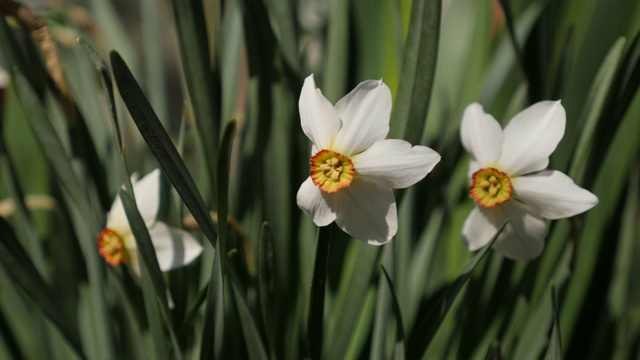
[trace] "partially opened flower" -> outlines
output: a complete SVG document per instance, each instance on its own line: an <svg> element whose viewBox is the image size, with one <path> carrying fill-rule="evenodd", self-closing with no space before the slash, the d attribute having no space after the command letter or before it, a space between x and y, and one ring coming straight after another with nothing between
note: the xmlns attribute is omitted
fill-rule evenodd
<svg viewBox="0 0 640 360"><path fill-rule="evenodd" d="M544 101L535 104L517 114L503 130L497 121L483 110L482 106L476 103L469 105L464 112L461 128L461 143L472 156L469 172L471 179L470 194L477 205L464 222L462 238L469 250L476 250L486 245L506 219L511 220L494 244L494 248L509 258L519 260L530 259L538 256L543 250L546 231L545 219L558 219L573 216L590 209L598 203L597 197L590 192L578 186L564 173L547 169L550 156L564 135L566 118L565 111L560 102Z"/></svg>
<svg viewBox="0 0 640 360"><path fill-rule="evenodd" d="M388 132L391 107L391 92L382 81L369 80L361 83L333 106L315 85L312 74L304 82L299 102L302 130L313 143L310 162L311 168L309 177L301 186L297 195L298 206L306 213L312 216L316 226L325 226L335 221L343 231L370 244L380 245L390 241L397 231L397 213L395 200L392 188L407 188L425 177L440 160L440 155L428 147L414 146L403 140L384 140Z"/></svg>
<svg viewBox="0 0 640 360"><path fill-rule="evenodd" d="M160 178L160 170L156 169L132 185L139 212L148 229L161 270L166 271L186 265L195 259L202 251L202 247L194 237L182 229L171 228L163 222L156 221L159 204ZM126 216L121 199L117 196L107 217L107 223L105 228L98 236L98 246L100 254L110 265L115 266L121 263L126 264L136 277L140 277L140 266L135 239Z"/></svg>

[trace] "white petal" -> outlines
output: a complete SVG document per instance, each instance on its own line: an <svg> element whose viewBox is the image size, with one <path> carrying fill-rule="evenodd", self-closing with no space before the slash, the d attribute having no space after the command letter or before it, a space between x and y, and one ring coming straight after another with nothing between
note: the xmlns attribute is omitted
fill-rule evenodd
<svg viewBox="0 0 640 360"><path fill-rule="evenodd" d="M549 219L556 219L570 217L588 210L595 206L598 202L598 198L593 194L575 184L572 179L563 173L558 171L547 170L538 173L520 177L513 179L514 190L517 197L535 209L538 214L543 217Z"/></svg>
<svg viewBox="0 0 640 360"><path fill-rule="evenodd" d="M116 197L107 216L107 222L106 227L119 233L126 232L130 231L130 226L124 210L122 202L119 195L116 195Z"/></svg>
<svg viewBox="0 0 640 360"><path fill-rule="evenodd" d="M426 176L440 160L440 155L430 148L423 146L414 146L403 140L390 139L376 142L368 149L362 153L353 157L352 158L357 175L373 180L389 188L404 188L414 184Z"/></svg>
<svg viewBox="0 0 640 360"><path fill-rule="evenodd" d="M320 149L331 149L333 145L334 139L340 127L340 119L337 111L327 99L322 94L320 90L316 88L315 82L312 74L305 79L299 101L299 109L302 129L309 139Z"/></svg>
<svg viewBox="0 0 640 360"><path fill-rule="evenodd" d="M503 224L506 219L501 211L495 208L485 208L476 206L471 212L465 221L462 232L462 239L467 248L471 251L477 250L485 246L493 237L496 233L499 227Z"/></svg>
<svg viewBox="0 0 640 360"><path fill-rule="evenodd" d="M504 140L500 162L503 169L510 177L542 170L548 165L548 158L553 152L562 138L565 130L566 116L564 108L559 101L543 101L535 104L517 114L504 129Z"/></svg>
<svg viewBox="0 0 640 360"><path fill-rule="evenodd" d="M467 175L469 179L470 183L474 173L480 170L480 166L478 162L475 160L471 159L469 165L469 167Z"/></svg>
<svg viewBox="0 0 640 360"><path fill-rule="evenodd" d="M353 90L337 102L335 107L339 114L342 126L338 132L334 145L335 150L349 156L357 154L367 149L375 143L385 138L389 131L389 125L392 102L391 91L381 80L369 80L361 83Z"/></svg>
<svg viewBox="0 0 640 360"><path fill-rule="evenodd" d="M161 177L160 169L155 169L134 184L133 183L133 188L138 209L148 228L151 227L154 223L156 219L160 203L160 175Z"/></svg>
<svg viewBox="0 0 640 360"><path fill-rule="evenodd" d="M314 223L318 226L324 226L328 225L336 219L337 206L335 194L328 194L324 193L315 185L309 176L301 186L297 194L297 204L305 213L312 216Z"/></svg>
<svg viewBox="0 0 640 360"><path fill-rule="evenodd" d="M392 190L376 183L357 178L349 187L338 192L340 205L336 223L341 229L354 237L373 245L381 245L390 241L397 231L397 212L395 200Z"/></svg>
<svg viewBox="0 0 640 360"><path fill-rule="evenodd" d="M156 222L149 231L159 264L162 271L168 271L188 264L196 258L202 252L203 248L196 239L187 232L180 229L171 228L162 222Z"/></svg>
<svg viewBox="0 0 640 360"><path fill-rule="evenodd" d="M494 244L494 248L500 252L506 257L515 260L525 260L532 259L540 255L543 250L546 231L546 226L543 219L531 214L524 205L520 204L516 201L508 201L500 206L510 221Z"/></svg>
<svg viewBox="0 0 640 360"><path fill-rule="evenodd" d="M9 82L9 77L5 70L0 66L0 90L2 90L6 88Z"/></svg>
<svg viewBox="0 0 640 360"><path fill-rule="evenodd" d="M503 142L503 132L499 123L489 114L485 113L482 106L476 102L467 106L464 113L461 125L461 140L464 147L478 163L482 168L491 165L499 160Z"/></svg>

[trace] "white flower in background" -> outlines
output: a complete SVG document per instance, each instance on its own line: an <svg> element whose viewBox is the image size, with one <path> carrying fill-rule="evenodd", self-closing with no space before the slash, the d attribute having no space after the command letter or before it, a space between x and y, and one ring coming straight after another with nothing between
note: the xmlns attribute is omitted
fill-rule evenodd
<svg viewBox="0 0 640 360"><path fill-rule="evenodd" d="M160 177L160 170L156 169L132 185L139 211L148 229L161 270L166 271L186 265L192 261L202 252L203 248L194 237L184 230L171 228L163 222L155 221L159 207ZM98 246L100 254L110 265L116 266L122 262L139 278L141 269L138 257L136 242L125 213L121 199L117 196L107 217L107 225L98 237Z"/></svg>
<svg viewBox="0 0 640 360"><path fill-rule="evenodd" d="M9 76L3 67L0 64L0 88L4 88L8 85L9 77Z"/></svg>
<svg viewBox="0 0 640 360"><path fill-rule="evenodd" d="M313 143L310 176L301 186L297 194L297 205L306 213L312 216L316 226L325 226L335 221L342 230L359 239L374 245L380 245L390 241L397 231L397 212L393 189L411 186L426 176L440 160L440 155L428 147L414 146L403 140L384 140L388 132L392 100L389 88L381 81L369 80L361 83L333 106L315 85L312 74L304 82L299 102L301 124L304 132Z"/></svg>
<svg viewBox="0 0 640 360"><path fill-rule="evenodd" d="M537 257L543 251L546 228L543 218L556 219L570 217L590 209L598 203L597 196L578 186L564 173L552 170L545 170L549 162L549 157L564 135L566 118L565 110L559 101L543 101L535 104L517 114L503 130L498 122L490 115L485 113L481 105L476 103L469 105L464 112L461 128L462 144L472 157L469 170L471 181L469 192L477 205L467 218L463 227L462 238L469 250L476 250L487 244L508 217L509 223L494 244L494 248L510 259L523 260Z"/></svg>
<svg viewBox="0 0 640 360"><path fill-rule="evenodd" d="M9 82L9 76L8 74L0 64L0 110L2 109L1 106L3 105L5 92L5 88L8 86ZM0 114L1 117L3 115L1 114Z"/></svg>

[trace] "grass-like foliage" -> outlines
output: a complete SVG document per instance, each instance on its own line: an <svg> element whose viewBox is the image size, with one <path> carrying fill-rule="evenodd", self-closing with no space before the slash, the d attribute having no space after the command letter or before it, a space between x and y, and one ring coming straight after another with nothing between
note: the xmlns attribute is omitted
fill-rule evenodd
<svg viewBox="0 0 640 360"><path fill-rule="evenodd" d="M0 359L512 359L636 359L640 353L640 2L636 0L527 1L523 0L258 0L32 1L0 0ZM533 129L528 138L514 129ZM536 165L525 162L542 155Z"/></svg>

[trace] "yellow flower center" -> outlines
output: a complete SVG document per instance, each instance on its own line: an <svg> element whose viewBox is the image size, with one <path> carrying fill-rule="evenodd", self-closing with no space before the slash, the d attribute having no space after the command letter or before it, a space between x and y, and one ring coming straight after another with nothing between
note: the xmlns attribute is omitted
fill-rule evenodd
<svg viewBox="0 0 640 360"><path fill-rule="evenodd" d="M355 173L355 168L351 160L346 156L331 150L322 150L311 157L310 162L311 166L310 175L315 185L323 191L327 193L335 193L341 189L346 188L352 183Z"/></svg>
<svg viewBox="0 0 640 360"><path fill-rule="evenodd" d="M510 178L504 173L494 168L485 168L479 170L472 175L472 182L469 190L471 196L478 205L485 207L493 207L502 203L503 203L511 198L512 187Z"/></svg>
<svg viewBox="0 0 640 360"><path fill-rule="evenodd" d="M100 255L103 257L108 264L115 266L124 261L126 256L125 251L124 243L120 235L114 231L108 228L106 228L98 235L98 247Z"/></svg>

